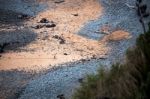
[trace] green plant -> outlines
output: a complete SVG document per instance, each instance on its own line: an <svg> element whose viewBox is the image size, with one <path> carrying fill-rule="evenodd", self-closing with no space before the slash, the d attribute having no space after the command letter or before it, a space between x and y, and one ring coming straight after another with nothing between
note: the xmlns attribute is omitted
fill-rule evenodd
<svg viewBox="0 0 150 99"><path fill-rule="evenodd" d="M81 86L76 92L73 97L75 99L150 99L150 94L149 96L150 90L150 23L149 25L149 30L145 33L140 35L138 39L137 40L136 47L135 47L131 49L127 50L126 59L126 63L122 64L116 64L111 66L110 70L107 70L102 67L98 72L96 75L88 75L87 79L81 84Z"/></svg>

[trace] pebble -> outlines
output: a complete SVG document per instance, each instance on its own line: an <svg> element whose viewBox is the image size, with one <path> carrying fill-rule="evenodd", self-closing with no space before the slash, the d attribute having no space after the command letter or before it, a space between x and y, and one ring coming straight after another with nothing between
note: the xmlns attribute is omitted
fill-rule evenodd
<svg viewBox="0 0 150 99"><path fill-rule="evenodd" d="M40 21L40 23L49 23L49 20L45 18L42 18Z"/></svg>
<svg viewBox="0 0 150 99"><path fill-rule="evenodd" d="M64 94L60 94L62 95L58 95L57 98L61 99L65 99Z"/></svg>
<svg viewBox="0 0 150 99"><path fill-rule="evenodd" d="M56 0L55 3L61 3L65 2L65 0Z"/></svg>

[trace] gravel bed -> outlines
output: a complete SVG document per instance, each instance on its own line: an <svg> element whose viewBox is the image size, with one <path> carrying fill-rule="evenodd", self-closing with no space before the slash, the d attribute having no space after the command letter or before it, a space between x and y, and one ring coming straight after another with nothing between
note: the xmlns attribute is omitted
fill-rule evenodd
<svg viewBox="0 0 150 99"><path fill-rule="evenodd" d="M112 26L112 30L122 29L130 33L131 33L132 37L131 39L113 42L111 42L107 45L112 47L112 50L110 54L109 52L109 56L108 59L104 60L101 59L97 60L85 61L84 63L72 64L68 67L65 67L48 72L45 74L29 82L29 83L26 87L24 92L23 93L20 97L20 99L57 99L57 95L64 94L66 98L66 99L70 99L71 94L75 91L73 90L79 86L78 78L79 79L84 78L86 74L95 73L98 67L100 67L100 63L106 66L111 66L109 65L117 59L120 63L122 61L119 61L123 58L125 51L128 47L132 46L135 44L135 40L140 33L142 33L142 29L141 25L138 20L138 16L136 14L136 10L132 9L125 5L125 3L127 3L131 5L135 5L135 0L99 0L100 4L101 3L104 8L104 15L99 18L96 20L89 21L78 33L78 34L88 38L91 39L95 39L97 40L98 38L103 36L103 34L94 34L93 32L98 30L101 26L105 24L109 24Z"/></svg>

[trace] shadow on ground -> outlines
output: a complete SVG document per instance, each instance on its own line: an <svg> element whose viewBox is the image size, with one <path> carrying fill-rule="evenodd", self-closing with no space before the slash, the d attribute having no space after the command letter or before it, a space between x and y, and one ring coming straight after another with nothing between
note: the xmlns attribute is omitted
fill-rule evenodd
<svg viewBox="0 0 150 99"><path fill-rule="evenodd" d="M38 13L46 9L48 5L48 4L44 2L49 1L47 0L0 0L0 9L6 10L10 10L18 12L25 14L27 14L31 16L37 15Z"/></svg>
<svg viewBox="0 0 150 99"><path fill-rule="evenodd" d="M35 40L37 36L35 33L27 29L23 29L23 30L8 31L0 31L0 45L3 46L3 50L2 48L0 49L4 51L2 52L6 52L11 50L16 51L20 51L20 47L26 46L27 45L33 41L35 41Z"/></svg>
<svg viewBox="0 0 150 99"><path fill-rule="evenodd" d="M36 37L37 37L36 33L35 33L29 29L24 27L24 22L28 20L29 19L20 19L16 16L21 15L23 14L18 13L8 10L1 10L0 8L0 48L1 46L0 50L3 52L5 52L11 50L15 51L19 49L21 47L25 46L30 43L30 42L35 41Z"/></svg>
<svg viewBox="0 0 150 99"><path fill-rule="evenodd" d="M6 53L9 51L20 51L20 47L23 47L36 40L37 34L35 33L31 30L26 27L24 27L24 22L28 20L27 18L25 19L20 19L19 20L18 15L23 15L22 13L18 13L10 10L4 10L0 9L0 50L4 50L2 51ZM24 89L30 79L31 80L34 76L35 78L35 73L22 71L15 70L11 70L7 71L1 70L0 73L0 99L17 99L20 95ZM3 0L0 0L0 4L2 1Z"/></svg>
<svg viewBox="0 0 150 99"><path fill-rule="evenodd" d="M28 81L32 79L35 75L35 74L23 71L13 70L9 71L0 71L0 94L1 92L0 97L0 99L17 99L23 91L24 90L26 85L27 85Z"/></svg>
<svg viewBox="0 0 150 99"><path fill-rule="evenodd" d="M6 10L0 10L0 46L7 45L5 46L4 46L3 50L6 54L7 51L19 51L20 47L23 47L34 41L36 41L35 40L37 36L34 32L27 28L20 28L24 23L27 19L18 19L17 16L21 13L17 13L12 11ZM28 72L15 70L11 70L9 71L0 71L0 99L17 99L22 92L29 80L31 80L35 75L35 74ZM1 51L1 47L0 49Z"/></svg>
<svg viewBox="0 0 150 99"><path fill-rule="evenodd" d="M21 13L19 13L9 10L0 9L0 27L8 25L8 26L17 25L21 25L22 22L26 21L26 19L19 19L18 16L20 15L24 15Z"/></svg>

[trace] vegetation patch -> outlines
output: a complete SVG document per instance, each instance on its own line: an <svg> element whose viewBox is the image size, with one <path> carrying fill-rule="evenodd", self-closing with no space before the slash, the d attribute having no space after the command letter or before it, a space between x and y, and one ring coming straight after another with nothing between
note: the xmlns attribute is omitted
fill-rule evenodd
<svg viewBox="0 0 150 99"><path fill-rule="evenodd" d="M110 70L103 68L102 66L96 75L88 75L86 79L81 85L81 86L75 93L73 97L73 99L150 99L150 53L150 23L149 25L149 30L143 34L141 34L137 40L136 47L133 48L128 50L126 56L126 63L122 64L113 64Z"/></svg>

